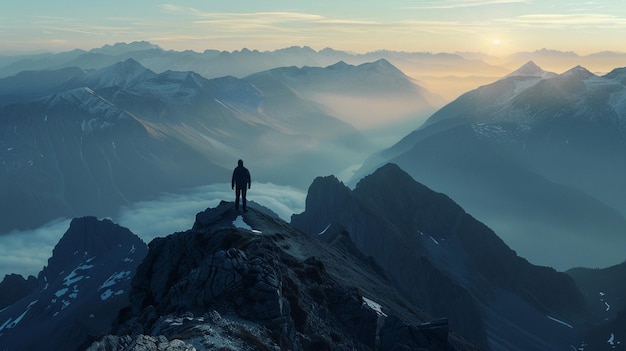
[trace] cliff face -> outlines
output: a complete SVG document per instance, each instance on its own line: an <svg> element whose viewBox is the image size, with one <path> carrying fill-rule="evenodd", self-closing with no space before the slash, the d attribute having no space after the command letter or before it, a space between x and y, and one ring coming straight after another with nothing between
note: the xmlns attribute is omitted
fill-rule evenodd
<svg viewBox="0 0 626 351"><path fill-rule="evenodd" d="M375 350L406 349L449 350L472 348L453 335L448 336L446 321L428 324L430 316L414 308L395 291L380 269L359 254L349 240L340 246L331 246L296 230L286 223L254 209L240 215L231 203L222 202L218 207L198 214L193 229L153 240L148 254L133 279L129 308L123 311L114 332L92 345L89 350L130 350L185 349L192 346L199 350L326 350Z"/></svg>
<svg viewBox="0 0 626 351"><path fill-rule="evenodd" d="M565 350L579 343L580 326L588 316L585 301L571 278L550 268L535 266L518 256L489 228L468 214L448 197L436 192L417 182L395 164L387 164L362 180L352 191L333 177L318 178L311 186L306 202L306 212L292 217L292 225L312 235L325 235L344 227L361 252L378 263L407 299L434 316L445 316L449 318L451 328L481 347L497 350Z"/></svg>

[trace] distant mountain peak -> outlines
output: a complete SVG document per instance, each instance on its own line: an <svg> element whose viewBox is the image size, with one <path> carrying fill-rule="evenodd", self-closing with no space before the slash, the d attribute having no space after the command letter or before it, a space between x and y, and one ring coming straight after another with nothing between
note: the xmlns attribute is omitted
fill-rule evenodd
<svg viewBox="0 0 626 351"><path fill-rule="evenodd" d="M569 70L560 75L566 77L578 77L582 79L584 79L597 76L585 68L579 65L577 65Z"/></svg>
<svg viewBox="0 0 626 351"><path fill-rule="evenodd" d="M541 67L537 65L534 61L530 60L519 68L506 76L507 77L536 77L547 78L556 76L556 74L551 72L544 71Z"/></svg>
<svg viewBox="0 0 626 351"><path fill-rule="evenodd" d="M146 41L135 41L130 43L121 42L111 45L105 45L100 48L90 50L90 52L95 53L99 53L111 55L118 55L126 52L137 51L149 50L154 49L162 49L156 45Z"/></svg>
<svg viewBox="0 0 626 351"><path fill-rule="evenodd" d="M325 68L334 70L345 69L350 67L354 67L353 66L346 63L345 61L341 60L334 64L327 67Z"/></svg>
<svg viewBox="0 0 626 351"><path fill-rule="evenodd" d="M156 76L156 73L146 68L134 59L130 58L123 61L118 62L110 66L87 73L87 84L93 89L116 86L121 87L125 87L129 84L137 80L146 79Z"/></svg>

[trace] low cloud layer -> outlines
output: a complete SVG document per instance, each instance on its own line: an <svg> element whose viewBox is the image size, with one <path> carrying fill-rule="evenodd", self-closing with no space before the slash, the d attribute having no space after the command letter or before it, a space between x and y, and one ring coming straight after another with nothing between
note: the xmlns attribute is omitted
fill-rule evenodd
<svg viewBox="0 0 626 351"><path fill-rule="evenodd" d="M197 213L209 207L216 207L221 200L234 201L234 193L228 184L212 184L176 194L164 194L155 200L140 202L121 209L111 220L129 229L147 243L156 237L161 237L179 231L184 231L192 227ZM0 280L7 274L15 273L25 276L38 274L52 255L52 250L69 227L70 219L58 219L34 230L16 231L0 236ZM248 199L271 209L283 219L289 221L292 214L304 211L306 192L296 188L266 183L254 183L248 194Z"/></svg>

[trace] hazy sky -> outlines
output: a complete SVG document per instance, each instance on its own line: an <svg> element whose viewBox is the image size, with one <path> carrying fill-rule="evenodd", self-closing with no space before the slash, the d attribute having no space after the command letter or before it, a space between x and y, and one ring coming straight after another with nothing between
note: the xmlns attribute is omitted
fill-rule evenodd
<svg viewBox="0 0 626 351"><path fill-rule="evenodd" d="M210 0L161 2L149 0L131 0L91 1L7 0L0 3L0 54L40 51L63 51L75 48L88 49L118 42L149 41L165 49L202 51L206 49L237 50L242 48L270 50L292 46L309 46L317 50L327 47L361 53L380 49L435 52L480 51L492 54L506 54L518 51L532 51L544 48L587 54L600 51L626 51L626 7L622 0L591 1L537 0L327 0L216 1Z"/></svg>

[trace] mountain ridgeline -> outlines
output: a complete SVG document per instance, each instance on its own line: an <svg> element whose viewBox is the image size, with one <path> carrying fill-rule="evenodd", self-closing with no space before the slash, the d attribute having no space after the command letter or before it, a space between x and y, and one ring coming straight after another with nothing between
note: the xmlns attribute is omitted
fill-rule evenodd
<svg viewBox="0 0 626 351"><path fill-rule="evenodd" d="M588 312L583 298L570 277L551 268L535 266L515 254L494 232L471 216L445 195L437 193L416 182L396 165L388 164L362 179L352 191L333 177L318 178L311 186L306 202L306 212L292 217L292 225L313 235L327 235L334 230L346 230L359 250L382 266L399 288L412 302L435 316L447 316L450 320L450 326L481 348L496 350L565 350L576 343L575 330L551 319L564 320L577 326L587 320Z"/></svg>
<svg viewBox="0 0 626 351"><path fill-rule="evenodd" d="M359 179L388 162L396 163L418 181L448 195L493 229L522 256L533 262L563 270L577 266L604 267L621 262L624 258L622 247L626 244L626 204L623 200L626 195L626 162L626 86L624 69L617 69L604 76L597 76L579 66L559 75L546 72L531 62L504 78L469 92L437 111L420 127L391 147L372 156L356 174L350 183L356 183Z"/></svg>

